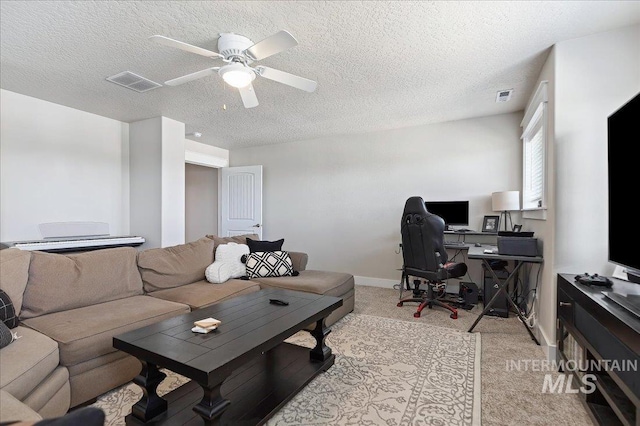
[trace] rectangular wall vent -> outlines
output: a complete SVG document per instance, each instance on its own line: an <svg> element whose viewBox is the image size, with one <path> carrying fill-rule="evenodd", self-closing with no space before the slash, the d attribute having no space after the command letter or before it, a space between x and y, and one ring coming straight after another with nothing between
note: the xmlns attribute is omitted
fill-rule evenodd
<svg viewBox="0 0 640 426"><path fill-rule="evenodd" d="M127 71L105 78L106 80L135 91L139 93L147 92L148 91L162 86L162 85L131 72Z"/></svg>
<svg viewBox="0 0 640 426"><path fill-rule="evenodd" d="M513 89L508 89L506 90L502 90L497 92L496 98L496 102L506 102L510 100L513 92Z"/></svg>

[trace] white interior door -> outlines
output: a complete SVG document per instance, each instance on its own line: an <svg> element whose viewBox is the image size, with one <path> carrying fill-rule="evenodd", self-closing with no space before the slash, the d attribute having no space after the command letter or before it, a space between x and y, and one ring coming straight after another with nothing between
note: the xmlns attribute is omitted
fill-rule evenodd
<svg viewBox="0 0 640 426"><path fill-rule="evenodd" d="M223 236L233 236L251 233L257 234L262 240L262 166L228 167L220 169L220 223L218 235Z"/></svg>

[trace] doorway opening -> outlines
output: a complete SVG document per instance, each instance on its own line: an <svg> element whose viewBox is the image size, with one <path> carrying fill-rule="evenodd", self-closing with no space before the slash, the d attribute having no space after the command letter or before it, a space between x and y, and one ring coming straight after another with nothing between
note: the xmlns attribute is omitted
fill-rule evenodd
<svg viewBox="0 0 640 426"><path fill-rule="evenodd" d="M187 163L185 163L185 238L186 242L191 242L208 235L218 235L218 187L219 175L218 168L211 167Z"/></svg>

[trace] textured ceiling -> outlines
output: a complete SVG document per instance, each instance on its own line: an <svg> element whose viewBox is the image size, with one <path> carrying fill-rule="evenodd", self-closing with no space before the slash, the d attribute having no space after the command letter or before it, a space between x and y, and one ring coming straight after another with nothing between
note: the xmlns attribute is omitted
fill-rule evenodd
<svg viewBox="0 0 640 426"><path fill-rule="evenodd" d="M186 123L188 132L202 131L202 142L230 149L248 146L309 139L334 134L349 134L511 112L522 110L549 50L554 43L640 22L640 1L479 2L438 2L272 1L268 2L212 1L74 1L70 2L2 1L0 19L1 88L128 122L163 115ZM173 88L167 86L141 94L105 81L105 77L127 70L159 82L221 64L217 61L150 42L148 36L159 34L216 51L219 32L234 32L258 41L284 28L296 36L300 45L257 63L319 81L318 91L310 94L260 77L253 83L261 105L252 109L245 109L236 90L224 85L217 74ZM511 102L495 103L496 90L515 89Z"/></svg>

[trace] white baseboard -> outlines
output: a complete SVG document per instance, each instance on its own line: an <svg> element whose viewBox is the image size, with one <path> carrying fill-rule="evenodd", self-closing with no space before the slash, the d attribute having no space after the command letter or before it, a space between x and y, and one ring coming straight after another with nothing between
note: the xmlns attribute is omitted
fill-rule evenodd
<svg viewBox="0 0 640 426"><path fill-rule="evenodd" d="M549 339L540 327L536 324L534 332L538 338L540 342L542 348L548 361L552 362L557 361L557 347L555 341L550 341Z"/></svg>
<svg viewBox="0 0 640 426"><path fill-rule="evenodd" d="M399 279L397 280L386 279L370 277L354 276L355 285L369 286L387 288L392 288L400 282Z"/></svg>

